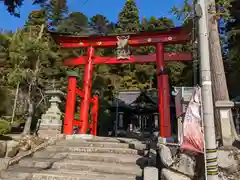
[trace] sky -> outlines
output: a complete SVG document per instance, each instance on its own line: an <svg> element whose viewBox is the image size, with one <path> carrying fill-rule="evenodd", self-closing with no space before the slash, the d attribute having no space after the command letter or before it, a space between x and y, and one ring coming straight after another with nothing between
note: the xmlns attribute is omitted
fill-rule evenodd
<svg viewBox="0 0 240 180"><path fill-rule="evenodd" d="M68 0L68 7L70 12L78 11L83 13L89 17L91 17L97 14L101 14L107 17L110 21L117 22L118 13L121 11L126 0ZM135 0L140 12L140 17L148 17L152 16L159 17L167 17L173 20L176 24L178 23L175 17L169 13L171 9L174 5L181 7L184 0ZM32 0L25 0L23 6L19 9L20 11L21 17L19 18L11 16L7 11L5 6L0 2L0 29L9 30L15 30L22 27L27 19L28 15L31 11L39 9L38 5L32 5Z"/></svg>

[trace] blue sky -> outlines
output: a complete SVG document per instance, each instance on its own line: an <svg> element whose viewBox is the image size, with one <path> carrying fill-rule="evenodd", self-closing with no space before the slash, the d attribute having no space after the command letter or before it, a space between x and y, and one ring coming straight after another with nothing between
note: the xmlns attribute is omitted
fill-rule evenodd
<svg viewBox="0 0 240 180"><path fill-rule="evenodd" d="M110 21L116 22L118 14L121 10L126 0L89 0L84 5L85 0L68 0L69 12L79 11L85 14L89 17L93 16L96 14L102 14L106 16ZM140 11L140 17L146 16L147 17L153 16L158 17L162 17L164 16L172 19L176 22L176 20L169 12L173 6L173 5L180 6L182 5L184 0L136 0L137 5ZM17 18L10 15L7 11L5 6L1 2L0 7L0 28L8 30L16 30L17 28L21 28L24 24L27 18L29 13L33 10L39 9L39 7L31 4L32 0L25 0L23 5L20 9L21 17Z"/></svg>

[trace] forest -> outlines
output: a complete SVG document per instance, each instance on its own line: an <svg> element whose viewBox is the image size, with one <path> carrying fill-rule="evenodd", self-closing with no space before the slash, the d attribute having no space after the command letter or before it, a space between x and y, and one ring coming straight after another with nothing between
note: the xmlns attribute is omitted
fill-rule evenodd
<svg viewBox="0 0 240 180"><path fill-rule="evenodd" d="M139 10L134 0L127 1L118 16L118 22L110 22L105 16L98 14L92 17L88 17L84 14L80 12L73 12L69 13L67 5L67 0L50 0L48 1L35 1L40 4L39 10L31 12L23 28L19 29L14 32L1 30L0 35L0 99L0 134L4 134L10 131L12 127L17 126L27 120L32 119L36 122L47 107L45 91L51 89L57 89L66 93L68 74L73 71L79 74L78 85L81 89L83 82L83 73L84 67L68 68L63 65L63 60L67 58L82 56L86 52L81 49L60 49L50 35L49 31L73 34L82 36L96 34L101 35L123 33L135 33L145 31L158 31L176 27L172 20L165 17L139 17ZM93 93L97 92L100 96L100 111L105 113L100 113L107 122L108 115L106 109L111 101L114 94L121 90L126 90L147 89L156 88L156 79L155 64L146 64L142 65L134 64L124 64L120 65L97 65L94 67L93 80ZM239 95L240 86L237 79L240 74L240 40L240 1L233 1L229 4L224 0L217 1L219 7L223 7L224 10L219 9L219 29L221 40L223 58L229 91L231 98L235 97ZM198 74L198 56L195 61L186 63L178 62L168 63L170 86L192 86L196 85L196 74ZM186 18L181 18L193 10L191 5L185 0L185 5L179 9L173 6L171 13L181 20L183 25L187 25ZM170 52L197 52L193 45L194 41L188 44L182 45L170 45L165 47L165 51ZM131 54L147 54L155 52L154 47L142 47L138 48L131 48ZM99 56L116 56L116 49L97 49L95 53ZM21 4L10 4L14 1L4 1L9 12L16 16L15 8ZM25 134L30 132L30 125L24 128ZM14 110L14 118L12 118Z"/></svg>

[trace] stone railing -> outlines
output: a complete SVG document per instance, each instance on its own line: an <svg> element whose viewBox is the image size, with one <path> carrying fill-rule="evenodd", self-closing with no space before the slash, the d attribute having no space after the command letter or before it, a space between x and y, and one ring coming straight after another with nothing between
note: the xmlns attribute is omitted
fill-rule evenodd
<svg viewBox="0 0 240 180"><path fill-rule="evenodd" d="M217 101L215 104L215 108L218 108L220 113L220 115L221 127L225 127L223 128L221 128L222 139L224 147L225 146L231 146L234 141L237 137L235 136L239 135L238 136L240 135L240 104L235 103L231 101ZM232 130L232 126L231 124L232 120L236 128L237 135L235 135Z"/></svg>

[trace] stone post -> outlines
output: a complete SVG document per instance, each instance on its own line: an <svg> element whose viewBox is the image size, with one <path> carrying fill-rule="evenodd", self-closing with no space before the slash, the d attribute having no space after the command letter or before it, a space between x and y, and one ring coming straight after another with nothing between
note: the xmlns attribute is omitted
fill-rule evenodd
<svg viewBox="0 0 240 180"><path fill-rule="evenodd" d="M215 104L215 108L219 109L220 117L221 128L222 140L223 146L232 146L233 140L234 142L231 129L231 119L229 118L233 118L231 116L231 108L234 107L234 103L231 101L217 101Z"/></svg>
<svg viewBox="0 0 240 180"><path fill-rule="evenodd" d="M186 114L183 114L177 118L178 130L177 128L178 138L178 143L181 144L182 144L183 138L183 129L184 115Z"/></svg>
<svg viewBox="0 0 240 180"><path fill-rule="evenodd" d="M159 178L158 170L159 171L156 167L155 167L145 167L144 170L144 180L158 180Z"/></svg>
<svg viewBox="0 0 240 180"><path fill-rule="evenodd" d="M123 112L119 112L118 115L118 119L119 119L118 123L118 127L121 129L124 128L124 121L123 123L124 119L123 121L124 115L124 113Z"/></svg>
<svg viewBox="0 0 240 180"><path fill-rule="evenodd" d="M61 119L63 113L61 112L59 108L59 103L60 105L61 101L60 97L64 95L64 93L58 90L49 90L51 91L46 91L46 94L51 97L49 101L50 102L50 106L48 110L42 115L40 121L39 119L38 131L38 135L43 138L56 135L61 134L62 130L62 126L63 122L62 117Z"/></svg>
<svg viewBox="0 0 240 180"><path fill-rule="evenodd" d="M153 116L154 123L154 127L155 129L159 129L159 113L154 113Z"/></svg>

